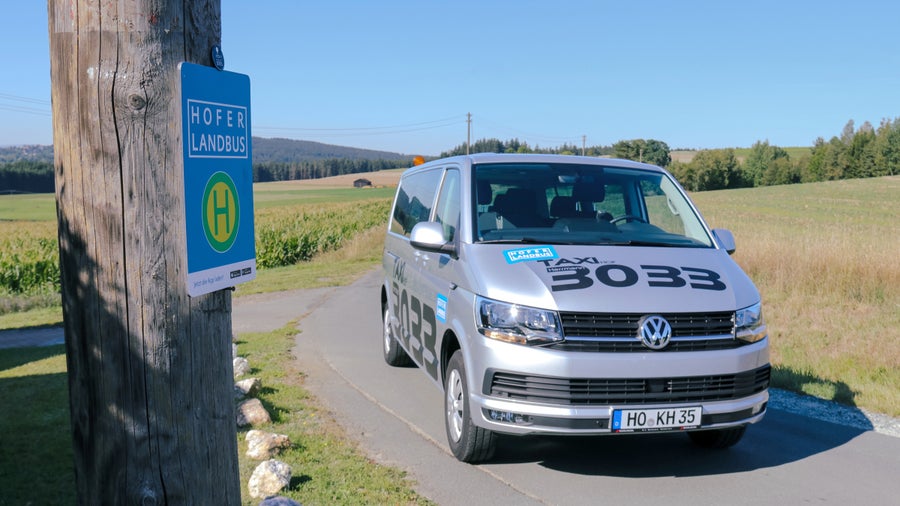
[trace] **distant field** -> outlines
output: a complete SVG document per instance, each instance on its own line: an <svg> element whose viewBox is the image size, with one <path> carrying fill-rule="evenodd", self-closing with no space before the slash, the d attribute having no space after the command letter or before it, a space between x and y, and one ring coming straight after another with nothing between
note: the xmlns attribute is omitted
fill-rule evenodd
<svg viewBox="0 0 900 506"><path fill-rule="evenodd" d="M670 152L671 161L677 161L683 163L690 163L699 150L676 150ZM811 154L811 147L782 147L788 153L792 160L797 160L802 158ZM737 159L742 163L750 153L751 148L733 148Z"/></svg>
<svg viewBox="0 0 900 506"><path fill-rule="evenodd" d="M260 183L254 184L254 206L258 209L307 203L322 203L389 198L393 197L398 181L404 169L395 169L359 174L350 174L319 179ZM53 194L27 194L25 195L0 195L0 221L56 221L55 198ZM353 181L362 178L372 181L373 188L353 188Z"/></svg>
<svg viewBox="0 0 900 506"><path fill-rule="evenodd" d="M392 169L373 172L342 175L324 178L264 183L258 183L254 185L256 189L264 191L270 186L277 186L279 190L286 189L333 188L352 188L354 180L361 179L366 179L370 181L374 187L395 186L399 180L400 176L405 169Z"/></svg>
<svg viewBox="0 0 900 506"><path fill-rule="evenodd" d="M53 194L22 194L18 195L0 195L0 221L43 221L56 220L56 215L55 198Z"/></svg>
<svg viewBox="0 0 900 506"><path fill-rule="evenodd" d="M254 185L254 209L261 209L302 204L320 203L324 204L329 203L381 199L394 197L395 187L363 188L335 188L294 185L286 183L265 183L266 187L260 184ZM279 184L284 186L273 186Z"/></svg>

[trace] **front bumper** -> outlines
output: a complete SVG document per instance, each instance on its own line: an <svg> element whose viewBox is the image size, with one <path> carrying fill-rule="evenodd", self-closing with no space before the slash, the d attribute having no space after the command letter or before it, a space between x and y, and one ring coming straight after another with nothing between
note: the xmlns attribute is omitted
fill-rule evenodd
<svg viewBox="0 0 900 506"><path fill-rule="evenodd" d="M732 427L759 422L765 415L771 367L768 361L768 341L732 350L699 353L647 354L641 355L573 353L562 355L555 352L503 347L488 343L479 352L489 347L491 367L479 368L487 362L476 361L472 382L480 387L470 389L470 404L473 421L476 425L499 433L520 434L588 435L610 433L613 412L618 409L661 409L698 406L702 408L701 425L690 430L701 430Z"/></svg>
<svg viewBox="0 0 900 506"><path fill-rule="evenodd" d="M667 408L683 406L702 406L701 426L697 430L724 428L755 423L763 418L768 400L767 390L748 397L731 401L709 402L693 402L677 404L626 405L579 408L538 405L521 402L513 402L478 396L472 412L481 414L475 421L477 425L499 433L522 435L538 434L559 435L589 435L614 433L610 427L614 409L640 409Z"/></svg>

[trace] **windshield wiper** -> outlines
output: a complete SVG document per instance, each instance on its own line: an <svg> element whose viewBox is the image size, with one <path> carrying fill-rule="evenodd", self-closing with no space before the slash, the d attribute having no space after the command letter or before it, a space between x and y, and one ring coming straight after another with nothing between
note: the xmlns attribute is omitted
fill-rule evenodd
<svg viewBox="0 0 900 506"><path fill-rule="evenodd" d="M555 242L553 241L540 240L532 237L524 237L522 238L494 239L495 240L482 240L478 243L485 244L550 244Z"/></svg>
<svg viewBox="0 0 900 506"><path fill-rule="evenodd" d="M663 242L659 241L636 240L630 240L622 243L623 245L634 246L666 247L698 247L692 244L684 243Z"/></svg>

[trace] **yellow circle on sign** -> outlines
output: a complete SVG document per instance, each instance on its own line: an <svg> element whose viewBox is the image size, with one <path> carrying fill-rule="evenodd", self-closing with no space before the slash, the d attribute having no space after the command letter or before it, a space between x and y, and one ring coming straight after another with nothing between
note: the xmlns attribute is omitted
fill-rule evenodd
<svg viewBox="0 0 900 506"><path fill-rule="evenodd" d="M203 200L203 226L206 238L212 248L221 253L230 249L237 235L240 214L239 205L239 200L235 184L229 175L224 172L217 172L210 177L205 188Z"/></svg>

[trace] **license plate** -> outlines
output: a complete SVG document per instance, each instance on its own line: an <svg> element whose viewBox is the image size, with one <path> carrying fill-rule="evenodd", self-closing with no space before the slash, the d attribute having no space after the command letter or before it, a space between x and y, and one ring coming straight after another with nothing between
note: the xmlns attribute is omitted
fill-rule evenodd
<svg viewBox="0 0 900 506"><path fill-rule="evenodd" d="M702 412L702 407L681 407L677 408L646 409L630 410L614 410L611 428L613 432L635 432L658 431L691 429L700 427Z"/></svg>

